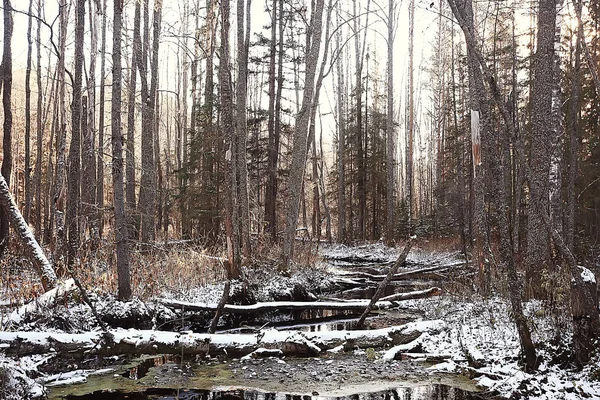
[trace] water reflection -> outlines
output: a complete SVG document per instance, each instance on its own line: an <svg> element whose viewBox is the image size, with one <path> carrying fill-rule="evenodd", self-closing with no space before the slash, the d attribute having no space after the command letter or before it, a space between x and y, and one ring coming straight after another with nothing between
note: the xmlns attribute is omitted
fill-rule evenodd
<svg viewBox="0 0 600 400"><path fill-rule="evenodd" d="M445 385L427 385L429 386L405 387L388 390L357 394L339 397L331 397L315 395L309 396L292 395L283 393L265 393L257 391L247 390L214 391L198 390L151 389L140 392L128 393L117 391L100 391L81 396L67 396L66 400L147 400L151 399L162 400L468 400L480 398L477 394Z"/></svg>

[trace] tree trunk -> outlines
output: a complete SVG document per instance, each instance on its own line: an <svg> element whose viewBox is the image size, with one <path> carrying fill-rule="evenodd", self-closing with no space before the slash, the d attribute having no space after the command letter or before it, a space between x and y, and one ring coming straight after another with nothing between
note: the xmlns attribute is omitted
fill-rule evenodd
<svg viewBox="0 0 600 400"><path fill-rule="evenodd" d="M247 100L247 80L248 52L250 29L250 10L245 11L244 2L248 0L237 0L237 53L238 81L236 87L236 122L237 152L236 152L238 172L240 178L238 192L239 190L239 213L241 221L241 240L242 252L245 260L249 260L251 256L250 229L249 199L248 194L248 171L246 154L248 133L247 126L246 108ZM244 25L244 17L246 17L246 21Z"/></svg>
<svg viewBox="0 0 600 400"><path fill-rule="evenodd" d="M65 208L65 187L66 163L65 159L66 145L66 107L65 102L66 94L65 81L66 77L65 58L66 40L69 14L69 7L66 1L62 0L60 4L59 41L58 77L57 83L58 87L58 101L55 118L56 152L56 162L55 181L52 212L54 216L54 262L60 265L64 260L65 218L64 214Z"/></svg>
<svg viewBox="0 0 600 400"><path fill-rule="evenodd" d="M2 100L4 116L3 129L3 158L1 168L1 174L8 184L11 178L12 164L12 110L11 106L12 86L12 50L11 46L13 31L13 23L12 8L10 0L4 0L3 3L4 8L3 12L4 18L4 41L2 63L0 66L1 74ZM5 211L0 216L0 257L4 254L8 248L9 232L9 217Z"/></svg>
<svg viewBox="0 0 600 400"><path fill-rule="evenodd" d="M154 221L156 188L155 186L156 178L155 170L156 166L156 161L154 158L154 134L153 136L155 98L152 91L152 82L148 86L148 76L147 72L148 56L148 49L150 45L149 33L148 0L144 0L144 24L142 48L138 53L137 66L140 74L142 103L142 123L141 146L141 166L142 170L141 174L138 207L141 213L141 233L140 238L143 243L148 243L154 240ZM155 9L155 18L157 13Z"/></svg>
<svg viewBox="0 0 600 400"><path fill-rule="evenodd" d="M267 174L267 180L265 198L265 231L271 235L271 239L274 243L277 239L276 201L277 197L278 148L279 138L275 129L275 119L279 120L275 107L276 102L275 95L275 64L277 29L277 0L273 0L272 5L270 54L269 63L269 106L268 129L268 151ZM280 52L279 56L280 62L283 56ZM283 17L279 23L283 25ZM282 46L282 37L280 39Z"/></svg>
<svg viewBox="0 0 600 400"><path fill-rule="evenodd" d="M236 167L237 162L236 151L237 138L234 129L233 100L230 65L229 31L230 27L230 8L229 1L223 1L221 5L221 49L219 69L221 134L225 141L226 154L224 154L225 162L225 182L226 186L225 215L225 226L227 238L227 251L228 255L227 272L228 279L237 279L240 275L240 258L239 215L238 210Z"/></svg>
<svg viewBox="0 0 600 400"><path fill-rule="evenodd" d="M66 217L66 221L68 240L68 258L67 262L70 267L76 263L77 254L80 243L79 221L81 196L80 197L81 167L81 132L82 110L82 95L83 51L85 16L85 0L76 0L76 16L74 66L74 78L72 90L71 119L71 137L69 153L68 180L68 188Z"/></svg>
<svg viewBox="0 0 600 400"><path fill-rule="evenodd" d="M99 106L98 150L97 160L97 191L96 195L98 208L97 218L98 228L98 235L100 239L103 237L104 219L104 142L105 110L105 82L106 56L106 38L107 16L107 11L106 0L102 0L102 22L101 45L101 52L100 83Z"/></svg>
<svg viewBox="0 0 600 400"><path fill-rule="evenodd" d="M396 186L395 175L395 141L394 108L394 77L393 62L394 54L393 50L396 22L396 9L395 0L389 0L387 20L387 105L386 134L386 236L386 240L389 245L395 240L395 230L396 226L395 217L395 190Z"/></svg>
<svg viewBox="0 0 600 400"><path fill-rule="evenodd" d="M42 114L43 102L41 56L41 20L37 19L36 42L36 77L37 89L36 128L36 159L34 172L35 197L37 200L35 206L35 217L34 219L35 233L39 241L43 237L42 232L42 161L43 135ZM42 10L44 6L43 0L38 0L38 7L37 12L40 17L42 14Z"/></svg>
<svg viewBox="0 0 600 400"><path fill-rule="evenodd" d="M137 211L136 196L135 155L135 124L136 102L137 70L137 61L142 48L141 33L141 2L136 0L135 4L133 28L133 48L131 60L127 104L127 131L126 135L125 174L125 182L126 204L128 216L128 233L131 239L139 239L139 230L140 228L139 215ZM146 100L142 98L142 103Z"/></svg>
<svg viewBox="0 0 600 400"><path fill-rule="evenodd" d="M132 296L129 266L129 252L127 240L127 229L124 202L123 173L123 161L122 150L124 138L121 129L121 88L122 84L121 49L123 0L114 0L113 37L113 50L112 59L113 65L112 82L111 114L112 120L111 126L112 158L113 200L114 208L114 225L116 249L118 284L118 297L122 300L129 300Z"/></svg>
<svg viewBox="0 0 600 400"><path fill-rule="evenodd" d="M83 169L83 184L87 186L82 191L82 210L83 222L87 225L89 238L94 246L98 245L97 207L96 190L88 190L88 188L96 188L97 184L96 142L96 61L98 50L97 16L100 11L98 2L89 1L89 18L91 37L91 49L90 53L89 76L87 86L88 104L86 116L85 112L82 117L86 124L86 129L82 129L84 136L84 144L82 157Z"/></svg>
<svg viewBox="0 0 600 400"><path fill-rule="evenodd" d="M337 155L338 185L337 184L338 196L338 226L337 239L339 243L346 243L346 198L345 194L346 190L345 169L346 120L345 99L346 90L344 82L343 66L342 29L340 28L336 35L336 46L340 52L336 61L337 85L337 132L338 136ZM337 15L337 25L340 26L339 12Z"/></svg>
<svg viewBox="0 0 600 400"><path fill-rule="evenodd" d="M556 0L539 0L539 4L536 51L533 66L533 80L531 96L532 117L531 124L529 171L528 179L530 196L528 211L526 271L527 281L527 294L537 297L545 297L545 292L542 287L544 276L548 276L550 265L550 240L548 232L543 223L543 213L549 213L549 177L552 148L552 144L555 134L552 122L552 94L554 87L554 42L556 22Z"/></svg>
<svg viewBox="0 0 600 400"><path fill-rule="evenodd" d="M566 131L568 135L567 170L567 183L566 208L564 222L564 236L566 245L571 252L574 252L575 222L575 211L576 205L575 190L578 172L579 127L578 117L581 106L580 102L582 89L581 80L581 43L583 39L582 32L578 29L575 47L574 64L572 72L572 80L571 91L566 116ZM577 15L581 14L582 1L578 0L575 4Z"/></svg>
<svg viewBox="0 0 600 400"><path fill-rule="evenodd" d="M32 29L32 14L33 0L30 0L28 10L27 41L27 57L26 66L25 89L25 139L24 169L25 191L25 202L24 217L27 222L31 222L32 195L31 182L31 151L30 147L31 135L31 78L32 56L32 37L31 33Z"/></svg>
<svg viewBox="0 0 600 400"><path fill-rule="evenodd" d="M47 291L53 288L56 284L57 278L53 268L39 245L35 239L28 225L19 211L17 206L11 194L6 180L3 175L0 175L0 207L3 215L6 215L15 229L20 239L23 243L30 257L36 271L40 277L44 290Z"/></svg>
<svg viewBox="0 0 600 400"><path fill-rule="evenodd" d="M413 204L415 203L414 194L413 148L414 142L414 69L413 65L414 59L414 13L415 9L414 0L410 0L409 9L409 67L408 110L408 119L406 153L406 202L408 214L408 230L412 230L414 214L414 209Z"/></svg>
<svg viewBox="0 0 600 400"><path fill-rule="evenodd" d="M290 194L286 215L286 223L282 261L285 268L293 258L297 221L299 210L303 179L306 165L308 132L313 101L316 101L314 97L316 68L318 63L321 44L322 20L324 5L324 0L316 0L315 10L309 28L310 45L307 52L305 79L302 107L296 117L289 182Z"/></svg>

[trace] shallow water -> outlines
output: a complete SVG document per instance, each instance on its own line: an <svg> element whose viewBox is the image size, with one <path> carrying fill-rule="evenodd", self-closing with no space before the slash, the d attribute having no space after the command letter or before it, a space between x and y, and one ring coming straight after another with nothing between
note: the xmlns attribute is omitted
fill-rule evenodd
<svg viewBox="0 0 600 400"><path fill-rule="evenodd" d="M67 396L65 400L143 400L152 399L173 400L177 399L184 400L302 400L319 400L323 399L340 400L467 400L479 398L476 394L445 385L427 385L429 386L404 387L381 391L376 391L340 397L319 396L316 392L313 396L304 396L281 393L267 393L251 390L237 390L219 391L197 390L157 389L148 389L142 392L131 393L98 391L93 393L81 396Z"/></svg>

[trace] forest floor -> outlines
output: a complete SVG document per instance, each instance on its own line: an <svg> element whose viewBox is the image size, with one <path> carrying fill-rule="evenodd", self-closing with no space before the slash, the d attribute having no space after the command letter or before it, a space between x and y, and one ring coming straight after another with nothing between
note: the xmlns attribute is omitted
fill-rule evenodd
<svg viewBox="0 0 600 400"><path fill-rule="evenodd" d="M170 290L140 301L122 303L103 293L89 292L99 315L108 325L115 344L142 347L148 341L161 348L174 344L189 343L183 358L174 351L171 358L159 361L152 355L152 372L142 378L140 359L118 355L95 354L102 333L90 309L75 290L49 304L39 304L20 314L6 310L0 335L0 398L19 399L48 397L57 399L103 389L136 391L163 388L250 388L268 392L339 397L400 387L428 387L439 384L460 388L484 398L574 399L600 398L600 362L598 357L580 372L573 368L570 352L570 322L557 309L568 305L527 302L525 308L542 363L538 371L531 374L523 372L516 329L511 321L508 302L500 296L483 298L474 292L475 272L462 263L458 254L450 251L438 252L416 248L410 252L407 265L387 293L412 291L432 286L441 287L440 296L400 301L376 312L361 331L351 331L358 316L350 312L269 312L262 315L224 315L216 335L201 334L213 315L209 312L185 312L167 307L165 301L183 300L193 304L217 304L223 289L223 283L208 284L188 290ZM351 303L371 296L378 277L398 255L400 250L374 244L356 247L324 246L320 251L322 259L310 267L298 267L284 277L273 267L264 266L247 271L245 284L234 284L232 301L238 304L279 301L333 301ZM219 344L221 351L193 354L194 344L202 341ZM59 348L66 343L86 350L77 357ZM282 351L278 354L251 352L263 346ZM46 351L23 353L33 343ZM395 345L390 338L399 330L403 341ZM301 343L301 348L280 347L282 342ZM416 396L412 398L425 399L438 398L427 393ZM295 355L315 348L316 352L300 357ZM232 353L231 349L244 350L245 356Z"/></svg>

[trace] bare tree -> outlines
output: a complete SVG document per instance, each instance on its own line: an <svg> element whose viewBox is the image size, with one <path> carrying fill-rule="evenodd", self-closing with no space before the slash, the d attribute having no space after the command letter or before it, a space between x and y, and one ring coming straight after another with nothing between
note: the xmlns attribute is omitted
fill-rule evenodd
<svg viewBox="0 0 600 400"><path fill-rule="evenodd" d="M13 32L13 24L12 8L10 0L3 0L4 36L4 41L2 61L0 68L1 76L0 85L2 85L2 100L4 116L3 129L3 158L1 168L1 173L7 183L10 181L12 166L12 110L11 106L12 88L12 49L11 44ZM5 211L0 216L0 255L3 255L8 246L9 234L9 217Z"/></svg>
<svg viewBox="0 0 600 400"><path fill-rule="evenodd" d="M396 225L395 216L395 200L396 186L395 171L396 167L395 158L395 136L394 105L394 74L393 63L394 53L393 49L397 20L397 6L395 0L389 0L386 22L387 26L387 109L386 132L386 184L387 188L386 195L386 238L389 244L395 239L395 229Z"/></svg>
<svg viewBox="0 0 600 400"><path fill-rule="evenodd" d="M129 265L129 253L127 241L127 231L124 201L123 174L123 136L121 130L121 98L122 74L121 47L123 0L114 0L113 39L113 49L112 60L113 64L112 79L113 83L111 103L112 159L113 198L114 208L114 226L116 246L118 285L118 297L122 300L127 300L131 298L131 287Z"/></svg>
<svg viewBox="0 0 600 400"><path fill-rule="evenodd" d="M74 265L77 251L79 245L80 237L79 226L80 190L81 172L81 137L82 103L83 49L85 17L85 0L77 0L76 5L75 52L74 57L75 62L72 92L71 116L72 130L69 153L68 180L68 197L66 207L66 220L68 239L68 265Z"/></svg>
<svg viewBox="0 0 600 400"><path fill-rule="evenodd" d="M275 109L276 102L275 79L277 28L277 0L273 0L271 7L271 32L269 64L269 87L268 92L269 96L268 131L269 135L267 171L267 180L265 198L265 214L266 232L271 235L271 240L276 241L277 235L276 205L277 193L277 164L279 148L279 138L275 129L275 121L278 115ZM281 52L279 56L281 61L283 55ZM280 45L282 45L283 38L280 38ZM280 24L283 24L283 18L281 17Z"/></svg>
<svg viewBox="0 0 600 400"><path fill-rule="evenodd" d="M30 0L28 10L27 43L27 57L26 66L25 89L25 150L24 159L25 200L24 219L29 222L31 213L32 203L31 174L31 151L30 147L31 135L31 79L32 57L32 16L33 0Z"/></svg>
<svg viewBox="0 0 600 400"><path fill-rule="evenodd" d="M293 141L292 159L289 182L290 194L286 212L286 225L284 235L284 243L282 259L283 265L287 267L293 257L297 222L302 191L302 184L306 165L308 133L311 116L312 105L314 101L316 71L319 59L322 31L324 0L316 0L309 27L307 52L305 74L305 81L302 104L301 108L295 119L295 129Z"/></svg>
<svg viewBox="0 0 600 400"><path fill-rule="evenodd" d="M34 171L35 198L37 199L35 206L35 216L34 221L35 233L40 241L42 237L42 159L43 137L42 112L43 104L41 53L41 24L42 10L44 6L43 0L38 0L37 11L38 15L36 31L36 79L37 93L36 124L36 159Z"/></svg>
<svg viewBox="0 0 600 400"><path fill-rule="evenodd" d="M101 239L103 235L103 228L104 224L103 220L104 196L104 128L105 124L104 120L105 114L105 82L106 56L106 47L107 11L106 0L102 0L102 12L101 45L100 51L102 55L101 59L100 74L99 112L98 143L97 166L97 192L96 194L98 210L97 218L98 226L98 234Z"/></svg>
<svg viewBox="0 0 600 400"><path fill-rule="evenodd" d="M126 164L125 176L126 205L129 217L128 232L131 238L138 238L139 230L140 229L136 204L136 185L135 162L135 127L137 71L137 59L141 53L142 45L140 29L141 19L141 2L136 0L135 5L133 28L133 49L131 59L130 71L127 98L127 124L125 166Z"/></svg>
<svg viewBox="0 0 600 400"><path fill-rule="evenodd" d="M225 227L227 239L227 250L228 256L227 275L228 279L237 279L240 274L240 249L239 226L239 215L238 210L236 166L237 162L236 150L237 140L234 128L233 99L230 65L230 50L229 43L230 21L230 6L229 1L223 1L221 5L221 42L219 74L221 129L226 149L225 158L225 182L226 186L225 201Z"/></svg>
<svg viewBox="0 0 600 400"><path fill-rule="evenodd" d="M248 172L246 155L247 139L248 132L247 127L246 107L247 101L247 81L248 51L250 35L250 0L248 0L247 9L245 10L245 0L237 0L237 55L238 81L236 87L236 122L237 152L236 152L238 173L240 178L239 187L239 213L241 221L241 237L242 253L247 261L251 256L250 229L249 201L248 192Z"/></svg>
<svg viewBox="0 0 600 400"><path fill-rule="evenodd" d="M531 198L527 212L528 217L527 236L527 255L526 259L528 288L531 294L538 296L542 295L541 278L549 269L550 243L549 233L544 224L542 214L549 211L549 179L550 159L552 152L551 145L554 135L552 123L552 94L554 86L554 39L556 23L556 0L539 0L538 13L537 40L536 51L533 66L533 79L531 97L532 116L530 141L531 147L529 166L528 185Z"/></svg>

